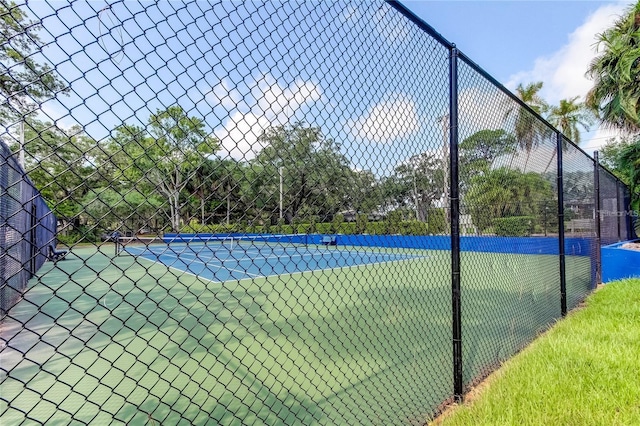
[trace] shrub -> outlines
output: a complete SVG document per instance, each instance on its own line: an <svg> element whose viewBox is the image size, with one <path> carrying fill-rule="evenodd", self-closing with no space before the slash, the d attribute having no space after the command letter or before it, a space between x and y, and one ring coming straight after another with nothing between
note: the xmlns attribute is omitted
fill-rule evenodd
<svg viewBox="0 0 640 426"><path fill-rule="evenodd" d="M367 232L368 219L368 215L360 213L356 215L356 227L355 232L358 234L363 234Z"/></svg>
<svg viewBox="0 0 640 426"><path fill-rule="evenodd" d="M401 211L397 210L390 212L387 216L385 220L386 228L385 233L391 235L395 234L399 234L401 230L401 224L403 220L403 216Z"/></svg>
<svg viewBox="0 0 640 426"><path fill-rule="evenodd" d="M535 226L535 217L531 216L513 216L511 217L498 218L494 219L495 234L499 236L530 236Z"/></svg>
<svg viewBox="0 0 640 426"><path fill-rule="evenodd" d="M447 232L447 224L445 218L445 210L441 208L437 209L432 209L428 210L427 222L429 234L441 234Z"/></svg>
<svg viewBox="0 0 640 426"><path fill-rule="evenodd" d="M367 223L367 228L366 232L369 234L374 235L384 235L385 231L385 223L383 222L371 222Z"/></svg>
<svg viewBox="0 0 640 426"><path fill-rule="evenodd" d="M341 226L344 222L344 216L341 214L336 214L333 218L332 222L331 223L330 233L340 233L339 230Z"/></svg>
<svg viewBox="0 0 640 426"><path fill-rule="evenodd" d="M405 221L401 223L402 227L401 232L402 235L426 235L428 232L428 225L427 223L415 220Z"/></svg>

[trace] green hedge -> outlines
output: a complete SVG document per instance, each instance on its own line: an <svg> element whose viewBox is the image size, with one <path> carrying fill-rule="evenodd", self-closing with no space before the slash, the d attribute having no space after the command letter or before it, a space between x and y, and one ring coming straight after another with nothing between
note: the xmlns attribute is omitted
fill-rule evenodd
<svg viewBox="0 0 640 426"><path fill-rule="evenodd" d="M331 222L319 223L311 222L311 223L264 225L235 224L225 225L207 225L191 224L181 229L181 233L211 233L215 234L234 233L283 234L332 234L355 235L361 234L380 235L426 235L444 232L444 217L440 220L435 220L428 223L415 220L401 220L370 222L361 217L359 221L353 222L345 222L339 219Z"/></svg>
<svg viewBox="0 0 640 426"><path fill-rule="evenodd" d="M496 236L530 236L534 230L536 217L532 216L511 216L513 217L496 218L493 222Z"/></svg>

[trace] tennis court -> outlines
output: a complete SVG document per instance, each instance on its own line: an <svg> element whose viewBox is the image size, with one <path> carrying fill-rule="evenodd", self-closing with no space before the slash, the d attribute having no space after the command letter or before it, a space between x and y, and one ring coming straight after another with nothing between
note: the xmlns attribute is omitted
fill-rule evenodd
<svg viewBox="0 0 640 426"><path fill-rule="evenodd" d="M288 424L302 421L307 424L418 424L430 414L423 407L435 407L451 393L451 376L442 374L442 366L451 363L450 252L395 249L303 247L261 248L276 256L255 271L266 275L247 279L228 270L226 281L197 276L195 266L178 266L190 256L213 256L216 272L221 264L236 267L243 259L236 250L212 250L166 254L167 246L158 245L147 253L113 256L113 247L76 249L65 262L47 263L39 273L40 285L32 286L2 326L8 345L3 351L3 366L10 374L2 380L11 407L1 406L0 423L17 424L27 418L42 423L92 422L98 424ZM467 336L465 374L472 377L487 363L501 361L531 339L533 319L559 316L555 269L558 257L485 253L462 253L474 263L492 267L466 271L464 291ZM318 258L315 268L271 275L273 265L295 260L297 255ZM568 258L568 275L573 281L572 271L584 271L589 258ZM349 408L355 404L369 408L358 413ZM395 399L388 399L390 382Z"/></svg>
<svg viewBox="0 0 640 426"><path fill-rule="evenodd" d="M305 239L298 236L275 236L268 239L260 237L213 237L190 242L129 246L122 249L125 253L163 264L177 270L196 275L204 279L222 282L230 280L250 279L267 276L354 266L406 260L427 256L419 251L401 251L381 248L347 247L324 246L306 243Z"/></svg>

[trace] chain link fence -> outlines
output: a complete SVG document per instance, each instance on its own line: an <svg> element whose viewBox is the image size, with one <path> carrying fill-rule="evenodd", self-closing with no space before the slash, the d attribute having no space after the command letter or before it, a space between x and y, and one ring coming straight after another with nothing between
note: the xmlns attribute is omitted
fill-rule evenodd
<svg viewBox="0 0 640 426"><path fill-rule="evenodd" d="M5 144L0 144L0 154L2 159L0 171L0 293L0 319L5 317L9 309L19 301L28 281L46 261L55 245L56 220L44 201Z"/></svg>
<svg viewBox="0 0 640 426"><path fill-rule="evenodd" d="M3 96L0 233L3 320L0 325L0 421L9 424L424 424L583 300L597 283L599 244L631 238L628 189L427 25L396 2L128 2L14 3L3 0L0 11Z"/></svg>

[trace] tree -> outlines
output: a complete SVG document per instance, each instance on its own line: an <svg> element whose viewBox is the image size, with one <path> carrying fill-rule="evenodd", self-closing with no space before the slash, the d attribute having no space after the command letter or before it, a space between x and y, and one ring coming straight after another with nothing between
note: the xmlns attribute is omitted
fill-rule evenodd
<svg viewBox="0 0 640 426"><path fill-rule="evenodd" d="M569 99L564 99L560 100L559 105L550 107L547 121L562 132L564 136L576 144L580 144L581 138L580 131L578 127L582 127L585 131L589 131L589 127L593 122L593 115L587 108L585 104L581 102L577 102L579 96Z"/></svg>
<svg viewBox="0 0 640 426"><path fill-rule="evenodd" d="M509 109L505 115L505 120L513 116L516 141L520 149L524 150L527 154L524 167L526 169L531 151L537 147L539 138L548 130L544 124L538 120L524 108L518 106ZM535 82L524 86L520 83L516 89L516 96L526 104L536 113L540 115L546 112L548 108L547 103L538 95L543 86L543 82Z"/></svg>
<svg viewBox="0 0 640 426"><path fill-rule="evenodd" d="M161 194L168 203L171 228L175 232L179 231L181 219L181 196L191 179L195 177L199 169L218 148L217 140L208 135L204 129L204 123L201 119L188 116L180 106L173 106L149 116L147 127L124 124L115 129L112 137L107 143L102 157L101 174L111 176L112 186L133 188L147 195Z"/></svg>
<svg viewBox="0 0 640 426"><path fill-rule="evenodd" d="M503 167L491 170L486 174L477 176L472 179L470 187L466 197L465 203L471 214L474 225L480 230L484 230L493 225L494 219L499 218L518 216L537 216L541 214L546 202L554 199L553 186L538 173L524 173L520 171Z"/></svg>
<svg viewBox="0 0 640 426"><path fill-rule="evenodd" d="M157 195L151 195L143 193L135 188L112 187L91 189L83 199L83 212L89 216L88 221L100 224L99 229L130 229L137 231L150 225L153 219L156 219L163 206L163 199Z"/></svg>
<svg viewBox="0 0 640 426"><path fill-rule="evenodd" d="M408 200L411 200L416 212L416 220L421 221L427 221L428 213L428 209L433 207L433 201L443 198L443 189L442 184L444 177L445 170L442 164L442 158L435 154L430 152L413 155L408 161L396 167L395 172L396 177L395 182L399 184L395 186L395 190L400 192L395 194L396 199L400 200L404 198L400 205L406 205Z"/></svg>
<svg viewBox="0 0 640 426"><path fill-rule="evenodd" d="M461 183L466 186L474 176L488 172L497 158L514 153L516 149L516 141L514 136L502 129L492 130L486 129L477 132L462 141L459 146L460 154L460 169Z"/></svg>
<svg viewBox="0 0 640 426"><path fill-rule="evenodd" d="M244 164L231 160L223 159L212 162L210 166L214 168L209 178L213 186L212 189L210 204L212 204L214 215L223 216L225 224L229 225L232 219L236 220L240 220L247 217L242 190L247 187L246 176L247 169Z"/></svg>
<svg viewBox="0 0 640 426"><path fill-rule="evenodd" d="M634 171L623 167L621 160L621 154L624 149L635 144L633 138L627 137L622 137L618 139L610 139L599 151L599 159L600 163L612 171L614 175L627 185L630 185L632 179L631 175Z"/></svg>
<svg viewBox="0 0 640 426"><path fill-rule="evenodd" d="M149 172L149 178L157 185L157 189L168 199L170 211L170 220L173 231L178 232L180 228L180 195L193 175L198 166L218 149L218 142L204 131L204 123L200 118L189 117L180 106L172 106L163 111L159 110L150 116L147 129L154 141L153 150L153 155Z"/></svg>
<svg viewBox="0 0 640 426"><path fill-rule="evenodd" d="M0 106L0 124L7 125L37 108L37 104L58 93L67 91L65 85L48 64L38 64L34 58L41 48L37 31L41 28L39 24L27 20L26 14L13 1L2 1L0 5L0 62L4 71L0 74L0 92L2 99Z"/></svg>
<svg viewBox="0 0 640 426"><path fill-rule="evenodd" d="M561 131L566 138L572 141L576 144L580 144L581 138L580 131L578 127L582 127L585 131L589 131L589 127L593 122L593 115L583 102L577 102L579 96L569 99L564 99L560 100L559 105L550 107L547 119L552 125ZM545 171L547 171L553 161L556 157L556 150L546 166ZM562 149L566 151L567 147L563 139Z"/></svg>
<svg viewBox="0 0 640 426"><path fill-rule="evenodd" d="M255 202L258 216L266 213L274 222L279 215L280 187L280 177L282 173L283 193L283 215L286 223L292 223L294 219L313 215L330 216L336 213L345 204L350 188L348 187L351 170L345 157L340 151L340 146L333 140L325 137L319 127L307 127L302 123L298 122L291 125L282 125L267 129L259 138L259 143L265 147L250 164L249 189L250 193L244 195Z"/></svg>
<svg viewBox="0 0 640 426"><path fill-rule="evenodd" d="M637 143L630 144L622 149L620 153L620 165L622 169L627 171L629 175L629 184L633 199L633 204L636 211L640 209L639 201L640 197L640 142L635 142ZM638 223L636 223L636 229L638 229Z"/></svg>
<svg viewBox="0 0 640 426"><path fill-rule="evenodd" d="M367 214L372 212L380 207L381 201L380 189L375 175L370 170L362 170L358 171L352 171L349 178L349 188L351 189L348 194L348 206L358 213L363 213Z"/></svg>
<svg viewBox="0 0 640 426"><path fill-rule="evenodd" d="M640 132L640 120L639 116L640 108L640 1L630 7L623 16L618 19L611 28L598 35L597 40L597 47L601 53L591 61L586 75L594 81L594 87L587 93L586 103L599 117L603 124L634 134Z"/></svg>
<svg viewBox="0 0 640 426"><path fill-rule="evenodd" d="M96 184L100 177L96 172L95 160L99 153L96 141L86 135L78 125L66 130L61 129L50 123L27 118L24 128L25 132L24 138L25 168L31 180L47 202L56 216L70 220L79 225L79 215L82 210L82 200L86 193ZM15 151L17 146L10 147Z"/></svg>
<svg viewBox="0 0 640 426"><path fill-rule="evenodd" d="M640 211L640 141L635 141L631 138L623 138L617 141L610 141L601 149L601 164L606 166L624 183L629 186L631 194L631 207L636 212ZM640 221L636 219L635 223L636 233L640 233Z"/></svg>

